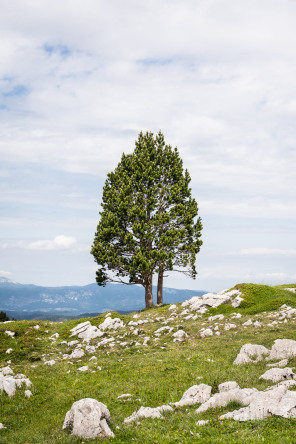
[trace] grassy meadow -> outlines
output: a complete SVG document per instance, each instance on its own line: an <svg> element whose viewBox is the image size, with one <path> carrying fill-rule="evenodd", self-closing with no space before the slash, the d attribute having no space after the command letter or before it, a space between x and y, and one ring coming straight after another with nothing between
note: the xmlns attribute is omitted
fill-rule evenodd
<svg viewBox="0 0 296 444"><path fill-rule="evenodd" d="M5 392L0 392L0 421L6 428L0 430L0 443L22 444L45 443L75 443L100 442L100 440L88 440L72 436L69 431L61 430L65 415L75 401L88 397L97 399L108 407L112 421L110 426L116 437L105 441L115 443L262 443L296 443L296 420L273 417L260 421L237 422L232 420L219 420L220 415L240 407L235 403L199 414L194 413L199 404L175 409L164 414L164 419L144 419L124 425L124 419L142 406L155 407L180 400L184 392L193 385L204 383L212 386L212 394L216 393L219 384L226 381L236 381L242 388L253 387L262 390L274 384L258 379L267 369L265 361L239 366L232 365L241 347L245 343L261 344L270 349L275 339L285 338L296 340L295 317L285 321L268 317L284 304L296 308L296 294L284 289L288 287L296 288L296 284L274 287L251 284L241 284L236 287L240 289L244 300L238 309L226 304L211 310L196 320L184 320L182 304L177 304L176 317L170 317L173 311L167 306L143 310L136 319L133 314L123 316L113 312L111 317L120 317L127 326L116 331L107 331L103 338L114 338L112 342L96 349L95 353L87 354L80 359L63 359L63 354L73 351L64 341L79 339L71 335L70 329L87 320L99 327L106 315L60 323L43 321L19 321L8 323L0 323L0 367L6 366L8 361L15 374L22 373L32 381L32 398L24 397L25 387L19 388L13 397L8 397ZM201 338L199 333L201 328L213 327L217 323L221 335ZM184 342L173 342L172 334L182 327L189 336ZM150 322L137 326L140 335L135 336L127 323L131 321L147 320ZM153 333L164 325L174 328L170 333L163 332L158 338ZM209 321L208 317L222 313L226 318L222 321ZM259 327L241 325L249 319L261 322ZM125 393L133 394L131 401L116 398ZM228 322L236 324L236 328L226 331L223 326ZM199 427L196 423L201 419L211 420L207 425ZM289 359L289 367L296 368L296 358ZM44 365L44 360L55 360L56 364L52 366ZM81 372L76 369L85 365L90 369L86 372ZM5 333L6 329L15 332L13 339ZM142 345L143 339L150 336L147 346ZM56 333L60 334L56 340L49 338ZM95 345L101 338L96 338L89 345ZM240 313L243 317L236 319L233 313ZM5 353L8 348L14 349L10 354ZM275 320L279 321L274 325L268 325ZM95 355L97 360L88 360Z"/></svg>

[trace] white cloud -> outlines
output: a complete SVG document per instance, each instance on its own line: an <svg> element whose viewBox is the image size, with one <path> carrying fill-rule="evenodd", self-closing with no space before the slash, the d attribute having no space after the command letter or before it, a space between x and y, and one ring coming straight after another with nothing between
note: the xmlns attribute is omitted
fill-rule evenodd
<svg viewBox="0 0 296 444"><path fill-rule="evenodd" d="M251 248L247 249L244 249L240 250L239 254L244 255L295 255L296 253L296 249L281 249L263 248Z"/></svg>
<svg viewBox="0 0 296 444"><path fill-rule="evenodd" d="M0 270L0 276L8 277L11 276L12 273L8 271L2 270Z"/></svg>
<svg viewBox="0 0 296 444"><path fill-rule="evenodd" d="M76 244L76 238L67 236L69 237L62 235L58 235L60 236L56 236L53 240L41 240L35 241L29 244L28 244L27 248L29 249L36 250L61 250L68 249L72 247Z"/></svg>

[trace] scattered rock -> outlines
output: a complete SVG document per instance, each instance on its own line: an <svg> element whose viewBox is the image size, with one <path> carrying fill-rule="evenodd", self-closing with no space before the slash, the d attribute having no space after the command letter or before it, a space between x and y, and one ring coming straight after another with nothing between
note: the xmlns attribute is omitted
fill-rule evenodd
<svg viewBox="0 0 296 444"><path fill-rule="evenodd" d="M296 392L290 391L284 386L276 386L267 391L255 393L249 405L248 406L221 416L220 419L233 419L238 421L257 420L261 420L272 415L279 416L286 418L296 418Z"/></svg>
<svg viewBox="0 0 296 444"><path fill-rule="evenodd" d="M173 411L172 407L168 405L162 405L164 406L157 407L155 408L145 407L141 406L139 410L134 412L128 417L124 419L124 423L128 423L137 420L141 418L158 418L163 419L163 417L161 413L165 411Z"/></svg>
<svg viewBox="0 0 296 444"><path fill-rule="evenodd" d="M214 394L211 398L200 406L196 411L196 413L200 413L205 411L211 408L216 408L222 406L226 406L229 402L234 401L239 402L243 405L248 405L251 401L254 395L258 390L254 388L247 388L243 389L237 388L236 389L232 389L218 393Z"/></svg>
<svg viewBox="0 0 296 444"><path fill-rule="evenodd" d="M78 335L79 338L84 340L84 342L90 342L92 339L103 336L104 333L99 329L95 326L91 325L90 321L86 321L86 322L78 324L77 326L72 329L71 328L72 335L70 336ZM105 322L110 318L106 318L104 322Z"/></svg>
<svg viewBox="0 0 296 444"><path fill-rule="evenodd" d="M14 349L10 348L6 350L6 354L10 354L13 350Z"/></svg>
<svg viewBox="0 0 296 444"><path fill-rule="evenodd" d="M264 356L264 355L268 355L270 352L267 348L261 345L253 344L246 344L242 346L240 351L234 362L234 364L239 365L249 363L255 363L262 360Z"/></svg>
<svg viewBox="0 0 296 444"><path fill-rule="evenodd" d="M228 331L229 330L234 329L236 328L236 324L226 323L224 326L224 330Z"/></svg>
<svg viewBox="0 0 296 444"><path fill-rule="evenodd" d="M84 351L80 348L76 348L68 357L70 359L79 359L84 356L85 356L85 355Z"/></svg>
<svg viewBox="0 0 296 444"><path fill-rule="evenodd" d="M209 420L200 420L198 421L197 421L196 425L201 426L203 426L209 423Z"/></svg>
<svg viewBox="0 0 296 444"><path fill-rule="evenodd" d="M267 364L267 367L284 367L288 365L288 359L284 359L275 363Z"/></svg>
<svg viewBox="0 0 296 444"><path fill-rule="evenodd" d="M187 405L193 405L199 403L203 403L210 399L211 395L211 386L202 383L202 384L192 386L184 393L180 401L179 401L173 404L175 405L173 406L180 407Z"/></svg>
<svg viewBox="0 0 296 444"><path fill-rule="evenodd" d="M208 317L208 320L211 321L218 320L222 320L224 319L224 315L223 314L220 314L216 315Z"/></svg>
<svg viewBox="0 0 296 444"><path fill-rule="evenodd" d="M213 331L209 328L205 329L203 329L200 331L200 335L202 338L210 336L213 336Z"/></svg>
<svg viewBox="0 0 296 444"><path fill-rule="evenodd" d="M264 374L259 377L259 379L270 380L273 382L277 382L283 380L287 380L294 379L295 374L293 373L292 368L287 367L285 368L274 368L267 370Z"/></svg>
<svg viewBox="0 0 296 444"><path fill-rule="evenodd" d="M6 428L1 422L0 425L0 429L6 429Z"/></svg>
<svg viewBox="0 0 296 444"><path fill-rule="evenodd" d="M51 361L46 361L45 360L44 365L52 366L56 364L56 361L55 360L49 360Z"/></svg>
<svg viewBox="0 0 296 444"><path fill-rule="evenodd" d="M131 401L133 396L132 394L131 394L124 394L120 395L116 398L118 399L128 401L126 400Z"/></svg>
<svg viewBox="0 0 296 444"><path fill-rule="evenodd" d="M89 370L89 367L87 366L83 366L77 369L77 370L81 372L85 372Z"/></svg>
<svg viewBox="0 0 296 444"><path fill-rule="evenodd" d="M32 396L32 392L29 390L25 390L25 393L24 393L26 397L30 398Z"/></svg>
<svg viewBox="0 0 296 444"><path fill-rule="evenodd" d="M234 381L229 381L219 384L218 389L220 393L229 391L231 390L240 389L239 385Z"/></svg>
<svg viewBox="0 0 296 444"><path fill-rule="evenodd" d="M183 330L179 330L172 335L174 338L174 342L179 342L183 341L188 338L188 334Z"/></svg>
<svg viewBox="0 0 296 444"><path fill-rule="evenodd" d="M88 439L103 438L109 438L114 437L114 433L110 429L107 423L111 420L109 411L103 403L91 398L85 398L73 403L71 408L66 414L63 426L63 429L70 429L73 435Z"/></svg>
<svg viewBox="0 0 296 444"><path fill-rule="evenodd" d="M266 359L269 360L282 359L295 357L296 355L296 341L289 339L276 339L270 351L269 357Z"/></svg>
<svg viewBox="0 0 296 444"><path fill-rule="evenodd" d="M14 376L13 375L13 370L9 367L5 367L0 370L0 391L5 391L9 397L14 396L16 392L16 389L20 387L24 384L28 387L32 385L31 381L24 375L22 374L18 374Z"/></svg>
<svg viewBox="0 0 296 444"><path fill-rule="evenodd" d="M113 318L107 317L102 324L100 324L99 328L104 331L109 329L112 330L116 330L125 326L125 325L121 319L119 318Z"/></svg>
<svg viewBox="0 0 296 444"><path fill-rule="evenodd" d="M15 332L13 332L8 330L4 332L5 334L13 338L15 336Z"/></svg>
<svg viewBox="0 0 296 444"><path fill-rule="evenodd" d="M178 307L174 304L173 304L169 306L168 310L173 310L177 308Z"/></svg>

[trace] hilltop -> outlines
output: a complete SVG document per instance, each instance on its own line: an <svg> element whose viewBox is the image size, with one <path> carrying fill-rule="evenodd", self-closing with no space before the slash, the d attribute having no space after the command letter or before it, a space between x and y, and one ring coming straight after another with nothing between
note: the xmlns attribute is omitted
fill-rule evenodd
<svg viewBox="0 0 296 444"><path fill-rule="evenodd" d="M295 392L293 371L296 367L296 350L287 357L280 371L285 382L275 390L275 381L261 378L275 361L275 341L285 339L296 341L296 285L274 287L251 284L239 284L229 291L192 298L186 302L161 306L126 315L111 312L92 318L86 318L58 323L45 321L18 321L0 324L0 387L2 382L0 421L4 427L0 432L0 441L4 443L62 442L66 443L99 442L72 436L69 431L62 429L66 414L74 402L84 398L94 398L107 406L111 416L110 427L115 436L106 442L169 443L178 442L223 443L294 442L296 418L284 418L279 414L271 413L265 419L240 422L233 419L220 419L224 415L241 409L246 401L244 396L237 400L238 396L258 394L289 393L291 403ZM243 346L250 343L261 346L246 357L250 361L240 365L234 364ZM158 418L134 418L141 406L155 408L166 405L168 410L153 411ZM237 397L221 405L221 395L227 391L231 394L230 388L237 390ZM203 398L198 390L208 390L208 395ZM219 401L205 401L212 395ZM11 397L7 393L14 388L15 392ZM202 420L210 421L200 426Z"/></svg>

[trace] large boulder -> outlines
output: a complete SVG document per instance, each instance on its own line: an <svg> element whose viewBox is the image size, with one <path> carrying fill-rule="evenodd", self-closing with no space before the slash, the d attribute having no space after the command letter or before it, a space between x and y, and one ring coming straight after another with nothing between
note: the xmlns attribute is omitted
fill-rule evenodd
<svg viewBox="0 0 296 444"><path fill-rule="evenodd" d="M241 347L241 349L234 362L234 364L239 365L249 363L255 363L262 360L264 356L269 354L270 352L267 348L261 345L253 344L246 344Z"/></svg>
<svg viewBox="0 0 296 444"><path fill-rule="evenodd" d="M269 357L266 359L271 360L282 359L295 357L296 355L296 341L289 339L276 339L270 351Z"/></svg>
<svg viewBox="0 0 296 444"><path fill-rule="evenodd" d="M66 414L63 426L63 429L70 429L73 435L88 439L103 438L109 438L114 437L114 433L110 429L107 422L111 420L109 411L103 403L91 398L85 398L75 402L74 402L71 408Z"/></svg>

